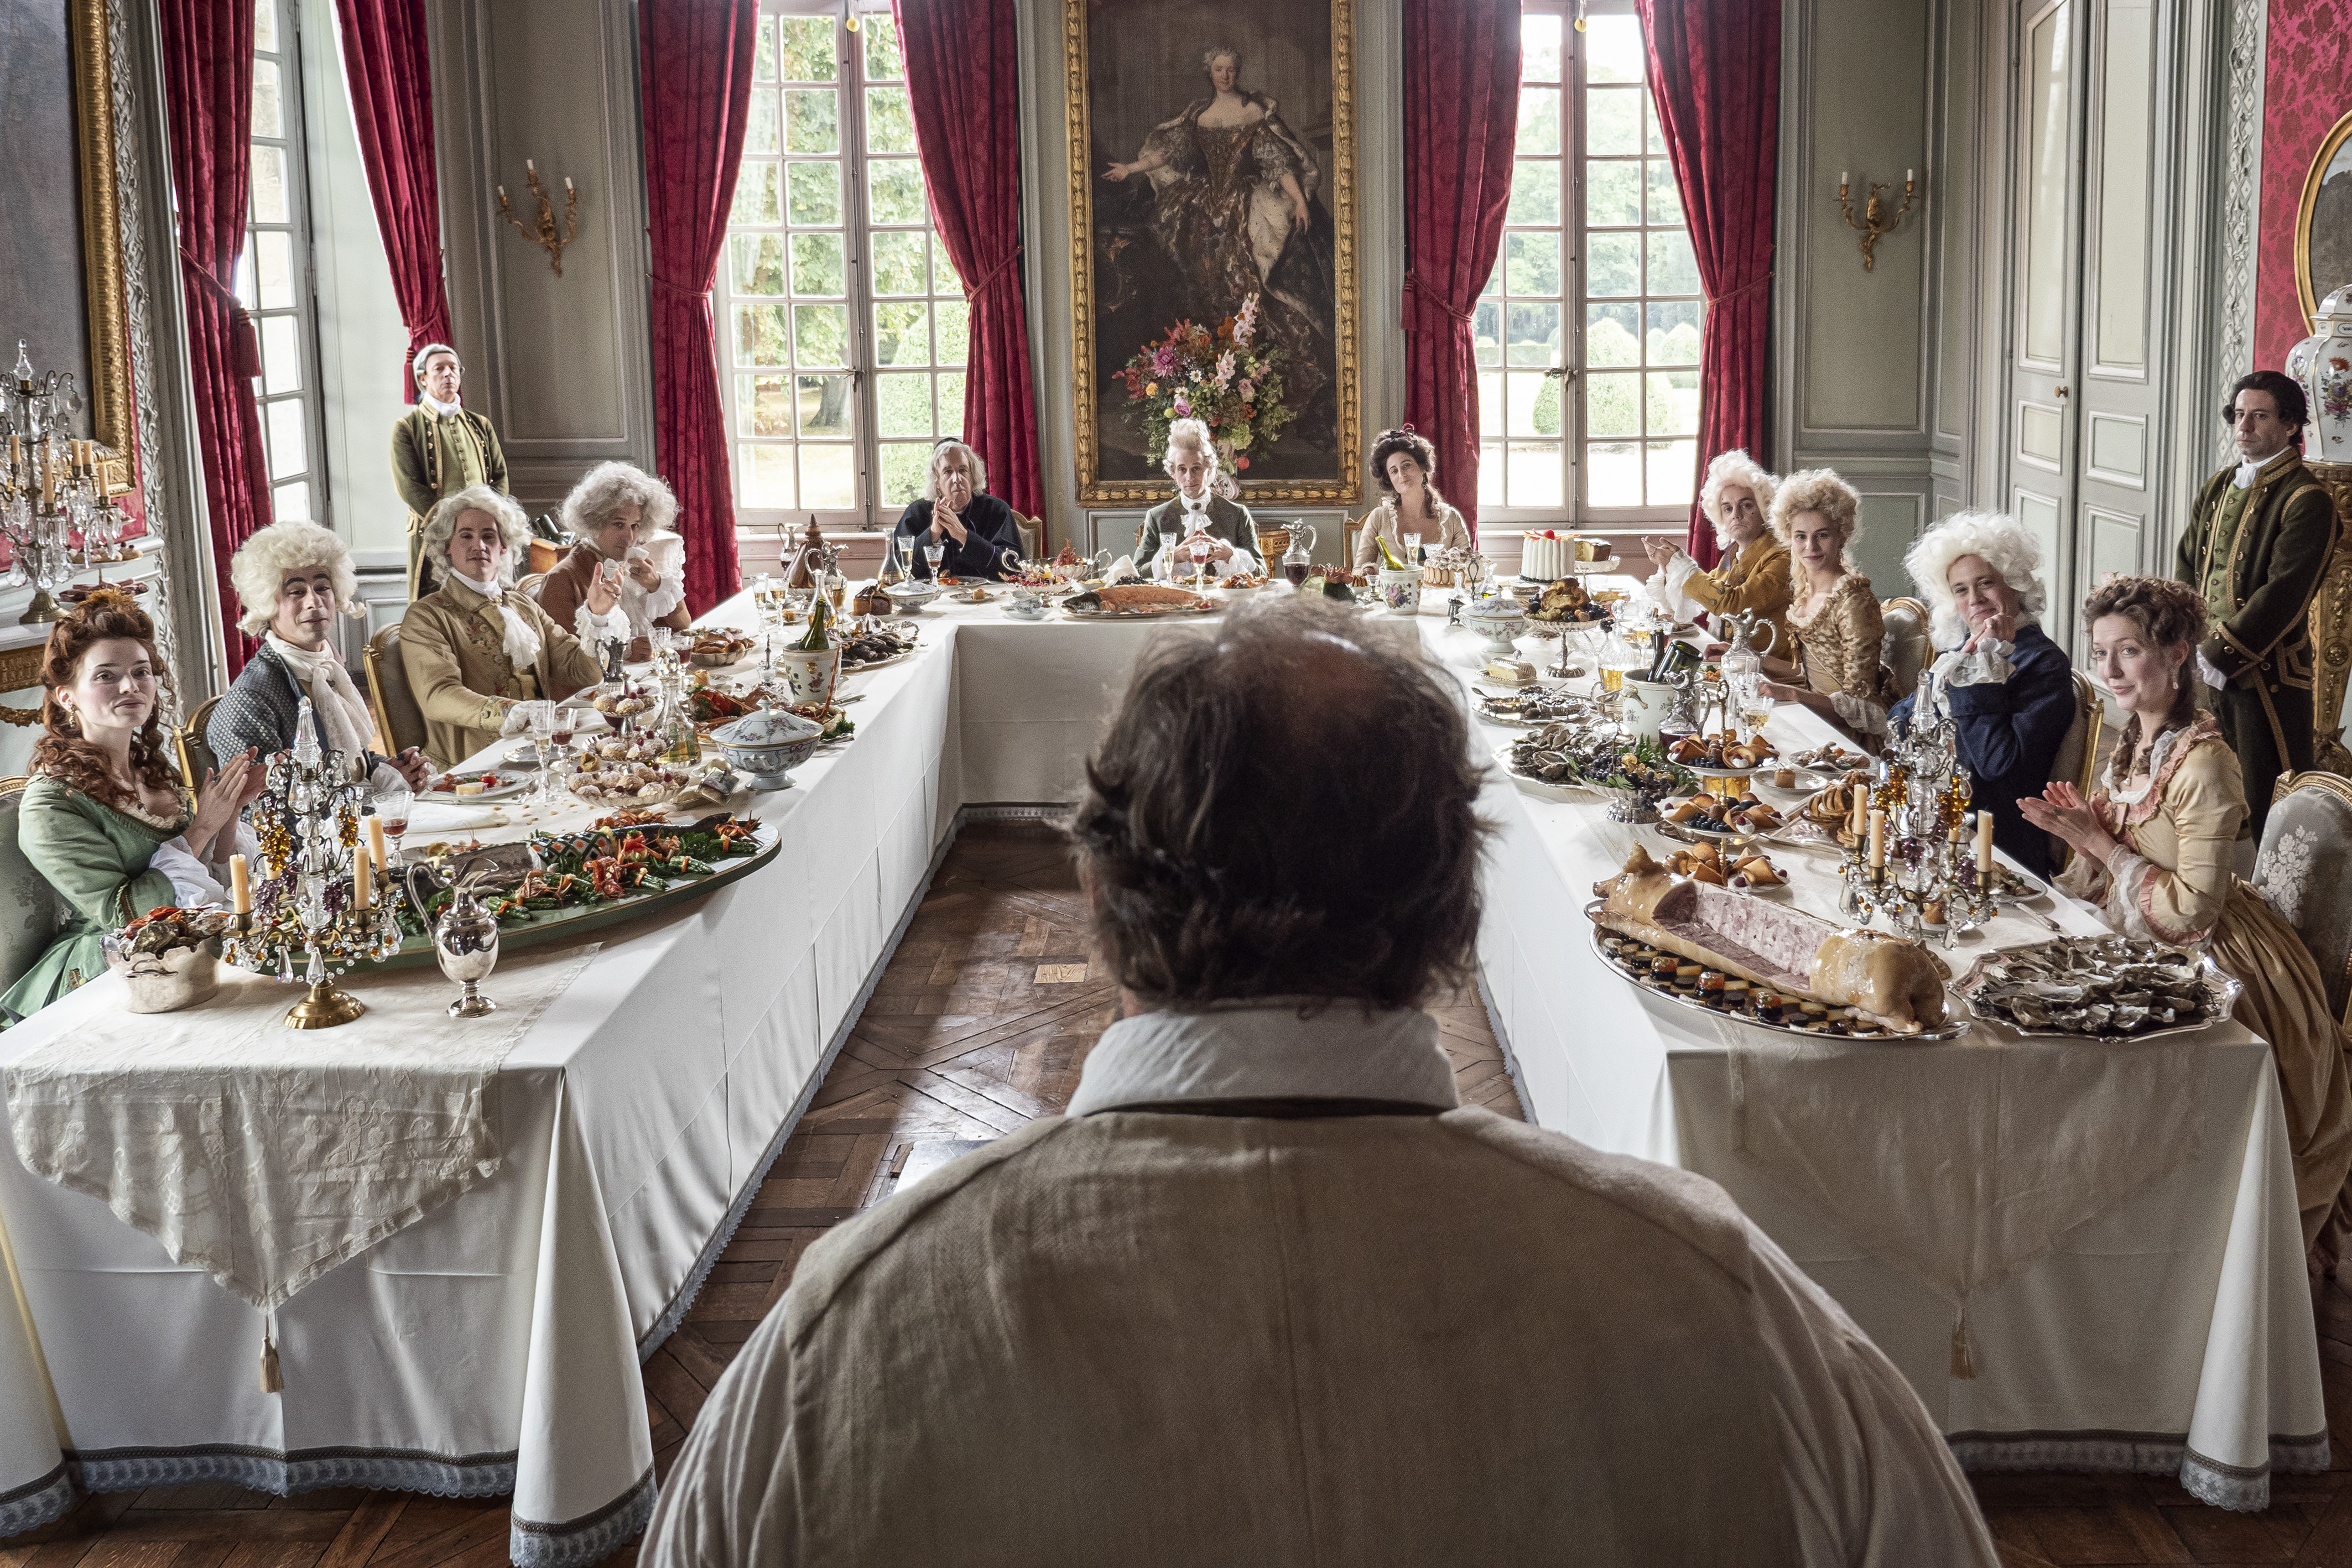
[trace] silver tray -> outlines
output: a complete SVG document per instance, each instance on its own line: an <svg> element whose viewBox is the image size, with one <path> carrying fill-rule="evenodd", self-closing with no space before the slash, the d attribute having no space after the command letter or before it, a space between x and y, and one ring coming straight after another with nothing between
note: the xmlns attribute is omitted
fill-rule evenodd
<svg viewBox="0 0 2352 1568"><path fill-rule="evenodd" d="M1943 1041L1959 1038L1970 1028L1971 1019L1951 1019L1938 1028L1908 1034L1880 1029L1841 1033L1784 1022L1777 1024L1714 1008L1696 998L1677 995L1669 988L1660 987L1627 972L1601 946L1604 928L1601 917L1605 900L1594 899L1583 906L1589 927L1589 941L1594 954L1608 969L1643 994L1717 1019L1769 1032L1776 1032L1810 1040L1849 1040L1865 1042L1901 1044Z"/></svg>
<svg viewBox="0 0 2352 1568"><path fill-rule="evenodd" d="M1126 622L1179 619L1213 614L1226 609L1225 603L1218 601L1204 601L1195 605L1150 610L1076 610L1063 606L1060 612L1069 619L1086 621Z"/></svg>
<svg viewBox="0 0 2352 1568"><path fill-rule="evenodd" d="M839 673L844 676L877 670L904 662L911 658L920 650L919 646L878 660L857 664L844 663Z"/></svg>
<svg viewBox="0 0 2352 1568"><path fill-rule="evenodd" d="M2032 947L2013 947L1981 953L1967 973L1953 982L1948 990L1961 1001L1972 1018L2017 1039L2057 1039L2113 1044L2134 1043L2200 1032L2231 1019L2242 984L2219 968L2209 955L2200 955L2202 985L2218 998L2220 1010L2217 1016L2192 1023L2173 1025L2135 1033L2094 1033L2060 1029L2029 1030L1989 1010L1979 1010L1974 996L1985 983L1982 972L1986 965L2002 957L2032 951Z"/></svg>

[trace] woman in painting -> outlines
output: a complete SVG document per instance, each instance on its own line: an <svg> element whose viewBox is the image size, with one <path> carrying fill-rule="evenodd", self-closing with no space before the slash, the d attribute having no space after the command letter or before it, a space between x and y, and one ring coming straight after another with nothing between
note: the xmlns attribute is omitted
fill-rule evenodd
<svg viewBox="0 0 2352 1568"><path fill-rule="evenodd" d="M1156 195L1150 229L1190 289L1192 313L1213 322L1238 313L1249 296L1259 295L1265 329L1287 353L1283 373L1286 395L1303 410L1332 384L1334 299L1328 223L1318 226L1314 204L1321 176L1313 152L1281 119L1276 99L1238 88L1240 49L1220 42L1201 57L1214 91L1152 129L1133 162L1111 162L1103 176L1114 183L1146 175Z"/></svg>

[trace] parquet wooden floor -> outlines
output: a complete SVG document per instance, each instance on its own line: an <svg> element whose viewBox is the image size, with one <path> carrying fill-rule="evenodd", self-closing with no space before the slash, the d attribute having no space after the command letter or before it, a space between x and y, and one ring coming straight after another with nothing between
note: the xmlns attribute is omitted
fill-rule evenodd
<svg viewBox="0 0 2352 1568"><path fill-rule="evenodd" d="M1114 987L1087 969L1082 903L1059 841L1040 824L970 823L953 848L844 1051L683 1325L645 1365L657 1473L665 1476L711 1385L788 1285L799 1253L827 1228L888 1196L918 1143L993 1138L1066 1104L1087 1051L1109 1019ZM0 1545L0 1568L491 1568L507 1562L508 1511L500 1500L467 1501L395 1493L317 1491L285 1500L228 1487L184 1487L93 1497L73 1516ZM1974 1482L2008 1568L2159 1563L2352 1567L2352 1294L2333 1287L2319 1300L2323 1364L2337 1469L2320 1477L2277 1479L2266 1514L2232 1514L2200 1504L2171 1481L2149 1478L2035 1474L1980 1477ZM1475 995L1434 1009L1465 1100L1516 1117L1523 1113ZM633 1566L634 1545L606 1562Z"/></svg>

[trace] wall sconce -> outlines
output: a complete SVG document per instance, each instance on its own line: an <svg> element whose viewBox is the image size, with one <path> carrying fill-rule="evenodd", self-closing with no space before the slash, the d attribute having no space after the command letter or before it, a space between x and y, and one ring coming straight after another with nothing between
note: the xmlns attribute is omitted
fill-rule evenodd
<svg viewBox="0 0 2352 1568"><path fill-rule="evenodd" d="M559 278L562 275L562 253L577 236L577 192L571 178L565 177L565 225L559 237L550 197L542 188L532 160L526 160L528 188L537 200L538 213L535 231L514 215L502 183L497 187L499 208L507 222L549 253L553 272Z"/></svg>
<svg viewBox="0 0 2352 1568"><path fill-rule="evenodd" d="M1879 239L1894 231L1911 206L1916 195L1915 171L1906 169L1904 202L1891 215L1885 212L1880 193L1890 187L1885 183L1871 183L1862 222L1857 222L1848 198L1849 175L1842 172L1838 195L1845 224L1862 234L1861 248L1865 272L1874 270L1874 247Z"/></svg>

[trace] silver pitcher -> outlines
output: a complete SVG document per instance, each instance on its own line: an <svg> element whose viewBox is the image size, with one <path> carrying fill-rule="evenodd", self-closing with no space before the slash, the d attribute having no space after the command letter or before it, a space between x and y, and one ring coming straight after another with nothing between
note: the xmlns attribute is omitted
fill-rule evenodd
<svg viewBox="0 0 2352 1568"><path fill-rule="evenodd" d="M1727 644L1727 651L1723 657L1724 667L1730 671L1734 658L1759 659L1772 651L1777 640L1778 626L1759 611L1739 614L1718 615L1713 622L1717 634ZM1759 627L1766 635L1760 646L1753 641Z"/></svg>
<svg viewBox="0 0 2352 1568"><path fill-rule="evenodd" d="M473 895L488 873L478 869L461 875L451 885L452 899L436 922L425 913L429 892L420 895L415 877L425 867L413 863L407 873L408 894L422 920L427 925L438 965L446 977L462 985L463 992L446 1009L450 1016L464 1018L480 1017L496 1009L496 1002L479 994L478 985L494 970L499 955L499 930L496 918Z"/></svg>

